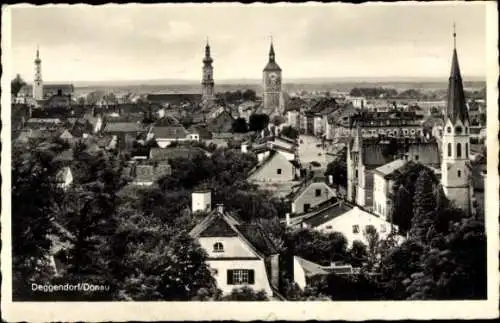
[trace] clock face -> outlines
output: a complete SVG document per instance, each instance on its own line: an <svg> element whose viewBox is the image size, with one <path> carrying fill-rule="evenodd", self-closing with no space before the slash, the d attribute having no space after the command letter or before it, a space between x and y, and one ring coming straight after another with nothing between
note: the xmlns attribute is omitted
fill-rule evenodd
<svg viewBox="0 0 500 323"><path fill-rule="evenodd" d="M277 73L273 72L269 74L269 83L272 85L276 85L278 83L279 79L279 75Z"/></svg>

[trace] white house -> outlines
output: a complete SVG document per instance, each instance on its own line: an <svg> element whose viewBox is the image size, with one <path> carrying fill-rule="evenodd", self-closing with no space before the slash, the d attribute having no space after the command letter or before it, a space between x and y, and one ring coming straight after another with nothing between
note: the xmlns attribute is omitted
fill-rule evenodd
<svg viewBox="0 0 500 323"><path fill-rule="evenodd" d="M309 181L304 183L295 191L291 193L289 197L291 204L291 213L299 214L307 212L318 205L327 201L337 196L335 190L330 187L323 181Z"/></svg>
<svg viewBox="0 0 500 323"><path fill-rule="evenodd" d="M270 297L275 296L279 281L279 256L273 243L258 225L241 223L224 209L223 205L219 205L203 220L190 231L190 236L197 240L208 255L207 262L217 283L218 288L222 290L223 294L229 294L234 288L249 287L256 291L263 291ZM208 202L206 191L202 202ZM192 197L197 200L202 195L197 196Z"/></svg>
<svg viewBox="0 0 500 323"><path fill-rule="evenodd" d="M64 167L57 173L56 178L59 187L60 187L65 190L66 189L70 187L70 186L73 182L73 177L72 172L70 167L66 166L67 167Z"/></svg>
<svg viewBox="0 0 500 323"><path fill-rule="evenodd" d="M374 182L373 191L373 210L375 214L380 215L383 219L387 220L390 215L392 211L392 199L390 196L393 188L394 182L392 179L394 172L400 169L407 164L407 161L402 159L398 159L391 162L381 166L373 170L373 178Z"/></svg>
<svg viewBox="0 0 500 323"><path fill-rule="evenodd" d="M392 230L397 233L398 227L374 214L361 209L357 206L355 206L344 201L340 201L336 203L297 218L287 219L287 225L292 226L314 229L325 233L336 232L342 233L346 238L348 243L348 247L351 247L353 242L357 240L365 244L369 244L365 232L369 226L373 226L377 231L381 240L387 239ZM398 240L402 239L400 236Z"/></svg>

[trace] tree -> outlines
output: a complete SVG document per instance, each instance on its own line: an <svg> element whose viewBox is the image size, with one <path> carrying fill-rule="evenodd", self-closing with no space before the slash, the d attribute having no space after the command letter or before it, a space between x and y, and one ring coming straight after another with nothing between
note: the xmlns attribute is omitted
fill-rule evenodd
<svg viewBox="0 0 500 323"><path fill-rule="evenodd" d="M242 99L246 101L255 101L256 99L256 93L255 91L251 89L246 89L242 94Z"/></svg>
<svg viewBox="0 0 500 323"><path fill-rule="evenodd" d="M281 131L281 134L289 138L293 139L297 139L299 135L299 134L298 130L297 130L291 126L285 126L287 127L283 127Z"/></svg>
<svg viewBox="0 0 500 323"><path fill-rule="evenodd" d="M433 185L432 180L427 170L421 170L415 184L415 191L413 209L412 227L410 231L410 236L417 237L424 243L428 243L428 238L429 230L432 230L432 219L437 207L435 191Z"/></svg>
<svg viewBox="0 0 500 323"><path fill-rule="evenodd" d="M347 158L347 150L345 147L341 152L340 156L338 156L335 160L328 164L325 172L325 176L331 176L334 183L338 185L343 187L347 187L347 166L346 162Z"/></svg>
<svg viewBox="0 0 500 323"><path fill-rule="evenodd" d="M237 288L233 289L231 293L228 295L223 297L222 300L227 301L266 301L269 299L264 291L257 291L257 292L250 288L245 286L246 287Z"/></svg>
<svg viewBox="0 0 500 323"><path fill-rule="evenodd" d="M245 118L237 118L233 123L232 127L232 131L236 133L244 133L248 132L248 126Z"/></svg>
<svg viewBox="0 0 500 323"><path fill-rule="evenodd" d="M11 94L15 97L17 96L20 91L26 84L26 82L21 78L20 74L17 74L15 78L11 81Z"/></svg>
<svg viewBox="0 0 500 323"><path fill-rule="evenodd" d="M32 293L30 283L34 281L43 281L51 276L51 269L49 261L49 257L52 246L52 240L49 236L56 232L53 224L56 204L62 191L57 186L55 180L57 169L51 165L54 154L49 147L43 149L37 141L30 141L26 146L12 145L12 184L11 188L12 194L12 262L14 299L30 297Z"/></svg>
<svg viewBox="0 0 500 323"><path fill-rule="evenodd" d="M250 116L249 123L249 130L254 131L260 131L264 129L268 126L270 119L269 121L269 116L268 116L264 114L254 114Z"/></svg>

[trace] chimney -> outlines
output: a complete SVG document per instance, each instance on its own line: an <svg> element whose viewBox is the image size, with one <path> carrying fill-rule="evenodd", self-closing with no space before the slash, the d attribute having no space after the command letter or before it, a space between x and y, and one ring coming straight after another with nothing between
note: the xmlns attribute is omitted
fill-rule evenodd
<svg viewBox="0 0 500 323"><path fill-rule="evenodd" d="M210 211L211 209L211 191L207 190L205 191L196 191L192 193L192 213L194 213L198 211Z"/></svg>
<svg viewBox="0 0 500 323"><path fill-rule="evenodd" d="M218 203L220 204L217 204L217 212L223 214L224 212L224 205L222 203Z"/></svg>
<svg viewBox="0 0 500 323"><path fill-rule="evenodd" d="M286 213L285 217L286 219L286 225L289 226L290 226L290 213Z"/></svg>

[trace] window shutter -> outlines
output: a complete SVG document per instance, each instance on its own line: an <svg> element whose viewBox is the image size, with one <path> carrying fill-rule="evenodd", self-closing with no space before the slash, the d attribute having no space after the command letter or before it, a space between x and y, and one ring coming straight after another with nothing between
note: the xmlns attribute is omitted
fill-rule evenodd
<svg viewBox="0 0 500 323"><path fill-rule="evenodd" d="M233 285L233 274L234 270L227 270L227 284L229 285Z"/></svg>
<svg viewBox="0 0 500 323"><path fill-rule="evenodd" d="M248 270L248 278L249 276L248 283L250 284L254 284L255 281L254 276L254 270Z"/></svg>

